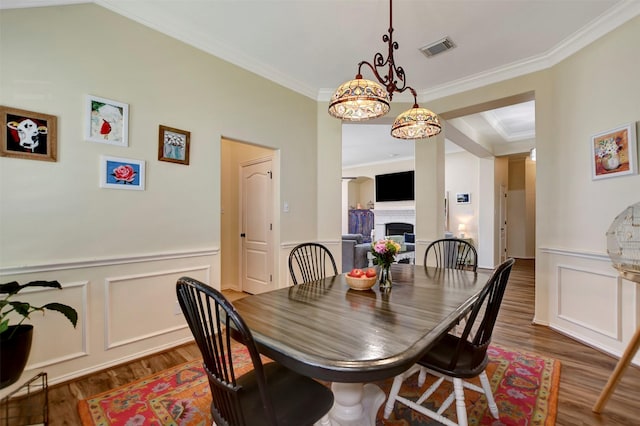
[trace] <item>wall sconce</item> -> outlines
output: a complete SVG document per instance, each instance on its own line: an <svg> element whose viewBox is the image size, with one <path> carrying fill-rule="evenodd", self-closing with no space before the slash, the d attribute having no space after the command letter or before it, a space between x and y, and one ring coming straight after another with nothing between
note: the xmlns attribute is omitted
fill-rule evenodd
<svg viewBox="0 0 640 426"><path fill-rule="evenodd" d="M466 229L466 225L462 223L461 222L458 226L458 231L460 232L459 237L461 238L465 238L465 234L464 232Z"/></svg>

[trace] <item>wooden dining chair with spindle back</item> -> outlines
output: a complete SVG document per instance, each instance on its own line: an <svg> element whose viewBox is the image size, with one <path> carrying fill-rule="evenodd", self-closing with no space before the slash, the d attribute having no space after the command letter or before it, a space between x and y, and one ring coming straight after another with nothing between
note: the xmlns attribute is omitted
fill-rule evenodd
<svg viewBox="0 0 640 426"><path fill-rule="evenodd" d="M325 426L331 425L328 415L334 401L333 393L328 387L308 377L299 374L275 362L263 363L251 332L232 304L217 290L192 278L182 277L177 281L176 288L179 303L203 358L203 365L208 378L212 396L211 411L215 425L251 426L312 425L316 423ZM238 362L233 353L233 348L245 346L254 368L243 374L238 370ZM240 344L232 346L233 340Z"/></svg>
<svg viewBox="0 0 640 426"><path fill-rule="evenodd" d="M333 275L339 275L334 258L331 252L323 244L309 242L300 244L293 248L290 254L288 263L291 276L294 285L301 283L315 281Z"/></svg>
<svg viewBox="0 0 640 426"><path fill-rule="evenodd" d="M445 238L433 241L427 248L425 252L424 261L424 266L430 265L442 268L463 269L477 271L477 252L474 246L467 241L462 239L452 238Z"/></svg>
<svg viewBox="0 0 640 426"><path fill-rule="evenodd" d="M459 335L447 333L413 366L405 372L395 377L384 411L384 418L388 419L397 401L420 413L448 426L467 426L467 415L465 403L464 387L485 395L489 409L494 418L499 419L499 414L485 369L488 363L487 351L511 270L515 260L510 258L497 267L473 304L463 332ZM418 386L422 387L425 377L423 371L439 378L421 396L415 399L398 395L404 380L419 371ZM431 405L426 407L424 402L436 391L444 380L453 381L453 391L437 410ZM457 422L442 415L455 400ZM475 377L480 377L481 387L464 380Z"/></svg>

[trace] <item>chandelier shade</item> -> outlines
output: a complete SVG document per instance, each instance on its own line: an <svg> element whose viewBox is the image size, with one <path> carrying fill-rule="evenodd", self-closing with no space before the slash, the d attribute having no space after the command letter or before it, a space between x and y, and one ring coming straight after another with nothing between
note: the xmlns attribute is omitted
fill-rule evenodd
<svg viewBox="0 0 640 426"><path fill-rule="evenodd" d="M392 136L401 139L422 139L434 136L440 133L442 127L439 119L437 115L428 109L419 107L418 105L414 105L414 107L400 114L395 120L390 131Z"/></svg>
<svg viewBox="0 0 640 426"><path fill-rule="evenodd" d="M363 61L358 64L358 73L354 79L342 84L333 95L330 102L328 111L331 116L348 121L360 121L377 118L385 115L390 109L389 104L395 92L402 93L406 90L410 91L414 99L413 108L401 114L396 118L391 131L391 136L402 139L422 139L437 135L441 130L441 126L438 116L430 110L419 107L417 103L417 93L412 87L408 86L404 69L396 65L393 52L399 48L398 43L393 41L393 32L392 19L393 13L392 0L389 0L389 25L388 34L383 35L382 40L387 44L388 54L386 58L379 52L374 55L373 63ZM377 81L362 79L361 68L365 65L371 70ZM380 74L386 70L386 75Z"/></svg>
<svg viewBox="0 0 640 426"><path fill-rule="evenodd" d="M380 117L386 114L389 110L390 97L386 90L378 83L368 79L364 79L359 74L356 79L345 82L336 90L331 99L329 106L329 114L339 119L351 121L361 121Z"/></svg>

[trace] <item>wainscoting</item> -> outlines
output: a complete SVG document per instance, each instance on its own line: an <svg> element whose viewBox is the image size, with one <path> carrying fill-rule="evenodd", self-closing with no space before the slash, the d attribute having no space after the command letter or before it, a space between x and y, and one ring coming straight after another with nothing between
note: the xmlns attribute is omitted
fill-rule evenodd
<svg viewBox="0 0 640 426"><path fill-rule="evenodd" d="M111 258L84 260L80 259L51 264L29 265L0 269L0 282L16 281L23 283L34 280L58 280L63 290L43 289L21 292L19 300L25 300L39 306L53 301L68 304L77 310L79 317L77 328L73 328L66 318L55 312L33 313L31 322L34 326L34 335L31 353L23 378L28 378L40 371L47 371L50 386L169 348L193 340L179 308L175 294L175 284L178 278L186 275L218 287L214 281L219 275L219 250L211 249L169 253L145 254L123 258ZM0 396L10 392L11 386L0 391Z"/></svg>
<svg viewBox="0 0 640 426"><path fill-rule="evenodd" d="M541 255L537 260L537 286L546 281L549 285L547 293L549 326L586 344L618 357L622 354L640 322L640 292L636 283L621 278L616 269L612 267L609 257L603 254L544 248L540 250ZM640 353L633 360L634 365L640 365Z"/></svg>

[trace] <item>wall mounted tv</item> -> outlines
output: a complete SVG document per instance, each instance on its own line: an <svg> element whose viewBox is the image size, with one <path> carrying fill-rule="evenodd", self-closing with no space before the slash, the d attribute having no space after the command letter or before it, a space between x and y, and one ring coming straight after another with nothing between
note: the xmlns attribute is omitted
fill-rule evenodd
<svg viewBox="0 0 640 426"><path fill-rule="evenodd" d="M397 201L414 200L414 171L405 171L407 172L402 172L378 175L375 176L375 184L376 202Z"/></svg>

